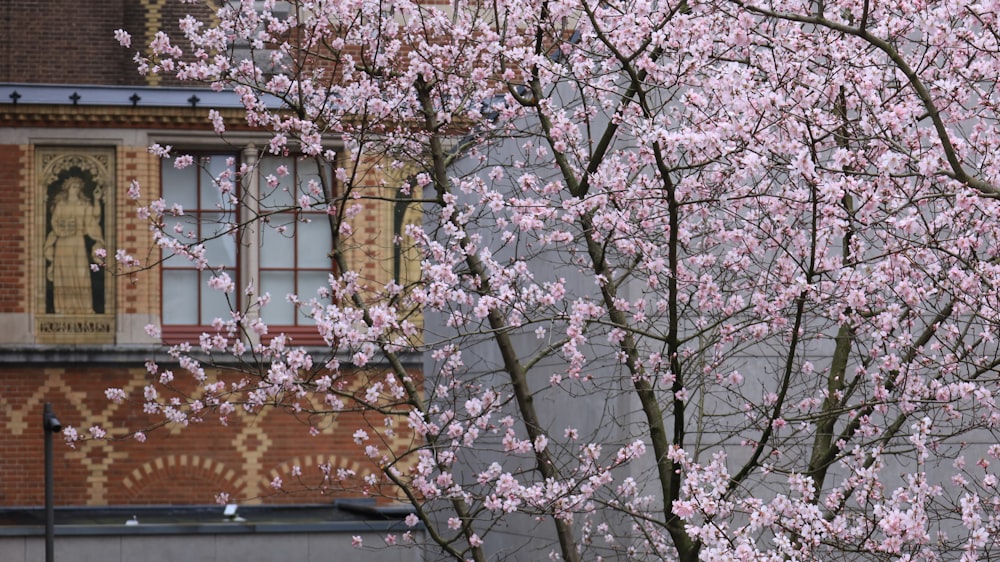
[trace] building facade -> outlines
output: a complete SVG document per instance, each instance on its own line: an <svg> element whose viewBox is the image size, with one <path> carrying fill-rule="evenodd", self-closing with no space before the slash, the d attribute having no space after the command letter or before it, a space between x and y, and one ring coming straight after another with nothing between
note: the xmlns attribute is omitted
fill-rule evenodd
<svg viewBox="0 0 1000 562"><path fill-rule="evenodd" d="M270 218L288 223L281 236L240 225L254 212L247 201L279 207L312 179L334 182L331 171L296 157L265 154L267 138L245 126L237 96L138 76L131 51L117 45L114 29L132 29L134 45L147 44L157 29L172 27L191 5L161 0L121 0L113 2L48 2L42 18L34 2L11 0L2 6L5 29L0 35L0 260L0 500L0 506L27 506L43 504L41 408L48 401L61 421L84 435L92 426L105 429L110 439L90 439L55 450L56 505L97 506L211 503L219 493L244 503L316 503L338 496L316 467L348 470L360 479L371 470L351 436L362 414L317 418L270 411L221 426L215 419L153 431L142 444L132 434L156 420L142 412L143 389L155 382L146 361L170 367L169 345L198 338L216 317L227 317L231 304L208 291L206 274L188 261L156 251L149 225L136 210L161 197L184 204L185 213L168 224L193 240L207 238L208 260L225 266L240 287L250 282L273 295L314 294L332 272L330 233L324 222L294 212ZM351 257L375 280L388 280L400 266L392 264L393 206L370 203L356 220L367 243ZM265 316L273 333L289 333L294 344L321 348L322 341L302 311L277 296ZM155 143L193 157L195 165L183 169L148 149ZM207 116L209 108L217 110L228 126L225 138L217 136ZM110 258L118 252L136 258L138 266L123 271ZM238 197L228 198L216 179L228 173ZM129 399L115 404L104 395L107 388L121 388ZM290 172L276 185L263 180L281 165ZM360 175L374 186L383 182L374 167ZM140 187L138 199L128 193L135 181Z"/></svg>

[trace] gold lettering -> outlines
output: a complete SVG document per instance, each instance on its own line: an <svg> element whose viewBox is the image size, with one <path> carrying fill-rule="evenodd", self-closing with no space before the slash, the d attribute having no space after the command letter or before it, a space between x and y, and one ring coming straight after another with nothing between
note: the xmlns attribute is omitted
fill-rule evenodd
<svg viewBox="0 0 1000 562"><path fill-rule="evenodd" d="M83 334L92 333L111 334L112 328L110 321L94 320L44 320L38 323L38 331L42 333L57 333Z"/></svg>

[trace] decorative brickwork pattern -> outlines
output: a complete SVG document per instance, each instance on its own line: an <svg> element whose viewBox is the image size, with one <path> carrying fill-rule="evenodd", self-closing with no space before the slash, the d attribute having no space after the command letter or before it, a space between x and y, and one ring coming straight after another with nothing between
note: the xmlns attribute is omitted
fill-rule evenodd
<svg viewBox="0 0 1000 562"><path fill-rule="evenodd" d="M146 147L120 147L118 153L118 199L116 207L118 228L116 246L128 254L148 261L153 243L153 236L148 227L137 220L136 208L150 203L159 191L160 159L149 153ZM117 310L123 314L159 315L159 287L160 277L153 272L137 272L120 278L117 287ZM124 196L133 180L145 187L139 200L133 202Z"/></svg>
<svg viewBox="0 0 1000 562"><path fill-rule="evenodd" d="M73 448L57 443L55 449L56 502L60 505L91 505L212 503L218 493L228 493L232 499L244 502L323 502L341 493L338 485L323 481L322 464L335 476L340 468L359 475L346 483L355 489L347 495L357 495L360 478L374 469L359 452L350 432L366 423L360 414L344 414L337 422L323 426L318 435L311 435L308 420L273 411L254 417L230 420L230 426L222 429L216 419L152 431L144 444L136 441L126 429L146 426L151 420L141 413L142 389L151 382L144 368L90 366L0 370L5 392L0 397L0 451L0 505L37 505L43 502L41 417L43 404L50 401L62 424L78 428L83 433L96 424L107 429L110 440L86 440ZM132 399L121 404L110 403L104 396L105 388L121 387ZM405 427L397 427L397 438L401 444L412 437ZM278 492L270 485L277 476L284 484Z"/></svg>

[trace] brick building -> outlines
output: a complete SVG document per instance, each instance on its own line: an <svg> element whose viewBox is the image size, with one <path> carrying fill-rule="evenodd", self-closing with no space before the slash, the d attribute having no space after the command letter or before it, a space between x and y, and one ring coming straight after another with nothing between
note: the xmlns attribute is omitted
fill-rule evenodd
<svg viewBox="0 0 1000 562"><path fill-rule="evenodd" d="M96 250L125 252L151 264L159 261L147 224L136 216L135 207L158 197L183 201L193 229L235 220L245 209L220 203L209 174L251 163L259 171L241 179L242 191L266 190L260 174L284 164L298 183L329 172L293 156L278 158L259 151L267 138L241 126L241 110L235 95L139 77L131 60L133 51L121 48L113 38L114 29L130 29L135 46L147 44L156 29L172 27L190 5L162 0L48 1L41 17L35 1L7 0L0 9L0 331L0 507L42 504L42 404L51 402L62 423L84 431L95 424L108 428L112 440L86 441L73 448L55 447L56 505L210 504L219 491L245 502L327 502L330 492L277 493L268 485L276 476L292 484L291 467L342 466L362 475L369 470L352 439L350 418L316 423L320 435L310 436L311 421L274 411L220 429L213 421L153 433L145 444L128 438L128 432L149 422L140 409L143 388L154 380L144 365L147 359L168 362L167 345L197 336L214 317L227 313L220 300L205 291L205 274L179 259L126 275L115 275L109 270L89 271ZM331 273L328 231L291 220L296 225L290 235L276 238L249 232L219 238L208 250L215 262L225 262L241 284L252 280L271 294L310 293ZM369 244L354 257L376 279L388 279L400 265L371 256L392 247L393 206L369 204L358 218ZM265 319L304 345L320 344L306 317L280 302ZM147 149L155 142L195 156L201 166L179 170ZM208 108L218 109L230 131L221 141L207 119ZM103 391L110 387L123 388L132 398L119 406L108 401ZM125 195L133 179L142 184L142 198L136 203ZM146 325L160 326L160 336L149 336Z"/></svg>

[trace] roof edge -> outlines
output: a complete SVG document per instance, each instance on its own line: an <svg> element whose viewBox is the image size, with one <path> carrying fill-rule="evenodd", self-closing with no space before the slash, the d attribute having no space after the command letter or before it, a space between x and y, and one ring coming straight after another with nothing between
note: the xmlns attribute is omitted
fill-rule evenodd
<svg viewBox="0 0 1000 562"><path fill-rule="evenodd" d="M116 86L73 84L0 83L0 105L20 105L99 106L128 107L178 107L201 108L244 108L240 96L231 90L216 91L208 88L157 87L145 86ZM267 95L263 101L270 107L281 107L280 99Z"/></svg>

